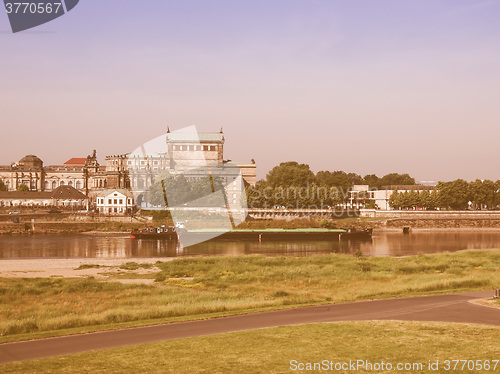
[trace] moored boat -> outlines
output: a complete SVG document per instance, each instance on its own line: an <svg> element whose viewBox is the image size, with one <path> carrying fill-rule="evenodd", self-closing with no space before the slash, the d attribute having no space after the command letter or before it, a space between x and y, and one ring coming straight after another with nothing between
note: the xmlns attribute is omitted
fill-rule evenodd
<svg viewBox="0 0 500 374"><path fill-rule="evenodd" d="M139 230L132 230L129 238L136 239L157 239L174 240L178 241L178 234L174 226L167 226L164 225L156 227L147 227L143 229Z"/></svg>
<svg viewBox="0 0 500 374"><path fill-rule="evenodd" d="M238 229L231 230L215 229L186 230L183 227L165 226L157 227L148 227L144 229L132 231L130 237L134 239L149 239L182 240L187 243L189 242L198 243L209 240L244 240L267 241L311 241L320 240L327 241L332 240L369 239L372 235L372 229L358 229L354 228L330 229L313 228L309 229Z"/></svg>
<svg viewBox="0 0 500 374"><path fill-rule="evenodd" d="M345 231L340 234L340 240L352 240L350 239L357 240L363 240L370 239L372 236L373 229L371 228L360 229L351 227L346 227L342 229Z"/></svg>

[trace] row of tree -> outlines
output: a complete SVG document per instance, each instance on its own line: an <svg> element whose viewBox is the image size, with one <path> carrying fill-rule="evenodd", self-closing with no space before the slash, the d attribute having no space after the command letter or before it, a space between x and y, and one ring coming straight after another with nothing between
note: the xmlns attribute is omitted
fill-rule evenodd
<svg viewBox="0 0 500 374"><path fill-rule="evenodd" d="M380 178L374 174L366 175L363 177L358 174L341 171L319 171L316 175L311 171L309 165L295 162L284 162L272 169L267 175L265 180L258 181L260 183L273 188L280 187L303 187L309 185L316 185L324 187L334 187L347 189L355 185L368 185L372 188L380 189L382 186L395 185L415 185L415 179L407 174L390 173Z"/></svg>
<svg viewBox="0 0 500 374"><path fill-rule="evenodd" d="M389 199L390 206L395 209L406 209L419 208L432 210L437 208L457 210L474 209L495 209L500 203L500 181L494 182L490 180L477 180L473 182L468 182L462 179L458 179L450 182L439 182L433 191L422 191L418 194L416 191L404 192L394 192Z"/></svg>
<svg viewBox="0 0 500 374"><path fill-rule="evenodd" d="M394 185L415 185L415 180L408 174L391 173L381 177L371 174L363 177L357 174L340 171L320 171L315 174L307 164L300 164L296 162L284 162L272 169L267 175L265 180L261 180L253 187L247 187L247 197L249 206L253 208L266 208L275 206L296 207L328 207L346 203L349 198L349 193L353 185L368 185L373 189L379 189L383 186Z"/></svg>

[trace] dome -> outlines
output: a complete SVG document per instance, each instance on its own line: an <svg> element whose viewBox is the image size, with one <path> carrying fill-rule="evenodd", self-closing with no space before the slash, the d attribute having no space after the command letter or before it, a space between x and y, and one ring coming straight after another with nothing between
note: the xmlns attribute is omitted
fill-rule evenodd
<svg viewBox="0 0 500 374"><path fill-rule="evenodd" d="M43 167L43 162L41 159L34 155L28 155L24 157L19 161L19 165L23 166L40 168Z"/></svg>

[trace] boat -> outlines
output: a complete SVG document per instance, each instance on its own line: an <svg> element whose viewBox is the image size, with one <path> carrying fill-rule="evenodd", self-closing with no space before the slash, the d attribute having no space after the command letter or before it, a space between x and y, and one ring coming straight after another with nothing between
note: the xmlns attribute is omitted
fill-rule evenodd
<svg viewBox="0 0 500 374"><path fill-rule="evenodd" d="M372 236L373 229L371 228L360 229L351 227L346 227L342 229L345 231L341 233L340 236L339 240L363 240L370 239Z"/></svg>
<svg viewBox="0 0 500 374"><path fill-rule="evenodd" d="M364 229L349 228L335 229L324 229L320 228L300 229L236 229L230 230L212 229L187 230L182 226L167 226L163 225L158 227L148 227L144 229L132 231L130 237L133 239L151 239L180 240L184 243L199 243L210 240L241 240L264 241L313 241L322 240L327 241L336 240L367 239L371 238L372 232L372 228Z"/></svg>
<svg viewBox="0 0 500 374"><path fill-rule="evenodd" d="M135 239L158 239L173 240L178 241L178 233L175 226L169 226L161 225L163 226L151 227L147 227L143 229L139 230L132 230L130 234L130 238Z"/></svg>
<svg viewBox="0 0 500 374"><path fill-rule="evenodd" d="M223 240L243 240L266 241L290 241L339 240L339 236L344 231L340 229L330 229L312 228L310 229L242 229L224 230L210 229L188 230L183 230L179 231L179 235L180 239L189 242L200 242L212 239Z"/></svg>

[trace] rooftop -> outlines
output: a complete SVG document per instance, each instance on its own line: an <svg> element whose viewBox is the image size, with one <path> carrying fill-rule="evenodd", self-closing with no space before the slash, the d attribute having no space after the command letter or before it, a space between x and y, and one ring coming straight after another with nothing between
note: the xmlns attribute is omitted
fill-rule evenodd
<svg viewBox="0 0 500 374"><path fill-rule="evenodd" d="M88 158L72 158L70 159L63 164L65 165L78 165L85 166L87 159Z"/></svg>
<svg viewBox="0 0 500 374"><path fill-rule="evenodd" d="M224 137L223 133L219 132L206 132L202 133L192 132L174 132L166 134L167 141L180 142L224 142Z"/></svg>

